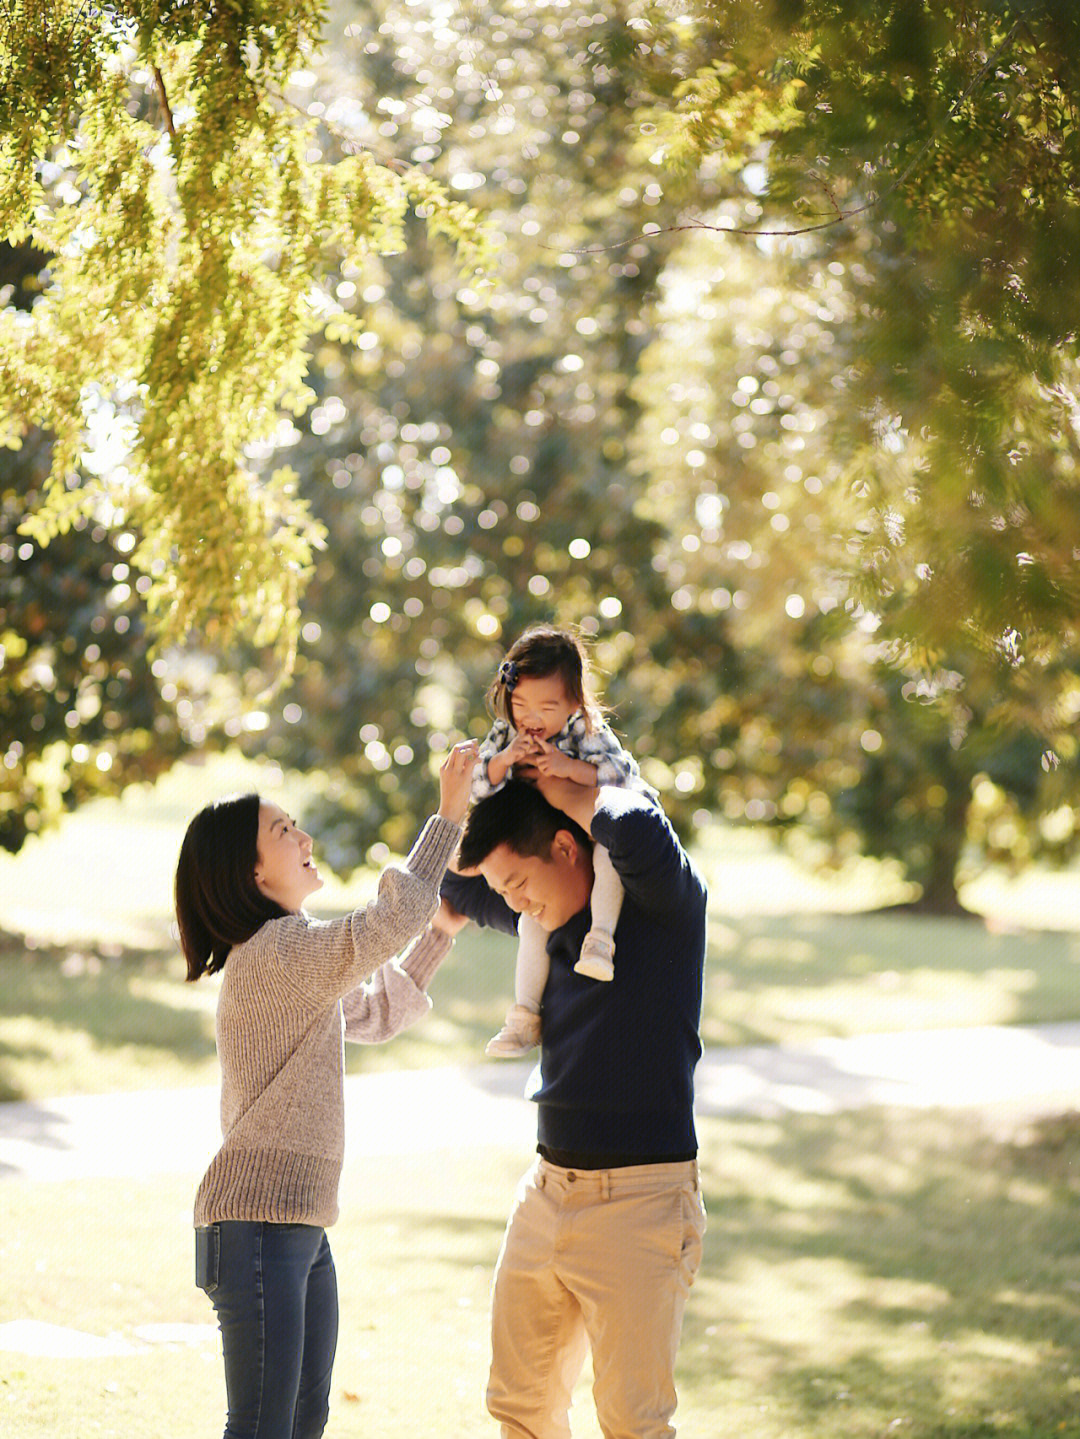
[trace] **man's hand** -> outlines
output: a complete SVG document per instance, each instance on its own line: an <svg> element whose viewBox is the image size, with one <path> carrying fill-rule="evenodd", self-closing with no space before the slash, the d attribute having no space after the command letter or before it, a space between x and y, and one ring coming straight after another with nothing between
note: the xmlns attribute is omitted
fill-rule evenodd
<svg viewBox="0 0 1080 1439"><path fill-rule="evenodd" d="M443 897L439 906L431 921L432 928L436 929L452 938L471 921L457 910Z"/></svg>

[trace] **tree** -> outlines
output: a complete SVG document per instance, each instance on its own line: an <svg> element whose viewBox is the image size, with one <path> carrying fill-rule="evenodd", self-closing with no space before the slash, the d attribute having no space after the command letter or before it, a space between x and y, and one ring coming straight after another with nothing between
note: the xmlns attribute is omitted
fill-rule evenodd
<svg viewBox="0 0 1080 1439"><path fill-rule="evenodd" d="M122 790L129 783L148 780L165 771L186 748L168 685L152 667L144 610L128 563L134 535L110 535L104 527L85 520L55 540L43 554L17 532L24 505L48 472L48 444L39 433L31 433L0 483L0 562L6 573L0 601L0 656L4 677L0 689L0 732L4 736L0 773L0 848L17 853L28 835L43 830L63 813L88 799Z"/></svg>
<svg viewBox="0 0 1080 1439"><path fill-rule="evenodd" d="M19 531L20 523L44 486L50 469L50 444L41 431L29 430L19 450L9 456L0 477L0 729L4 745L0 767L0 847L17 853L27 836L41 831L67 810L89 798L120 791L131 782L150 779L169 767L186 746L161 661L151 662L141 595L128 560L136 536L80 518L43 553ZM0 293L24 311L39 288L43 256L32 250L0 246Z"/></svg>
<svg viewBox="0 0 1080 1439"><path fill-rule="evenodd" d="M850 564L861 552L861 528L872 523L869 487L850 476L850 453L867 442L860 412L850 404L847 382L858 356L860 332L841 262L814 247L734 246L718 257L712 236L699 236L667 274L667 296L653 342L643 357L636 388L653 398L632 439L638 470L650 477L650 512L660 525L688 606L721 611L741 660L740 687L727 704L738 716L737 739L708 748L723 814L772 824L803 847L808 837L825 841L834 859L858 850L899 859L930 909L953 911L970 835L982 856L1017 863L1038 854L1067 858L1076 842L1068 801L1075 778L1048 753L1048 729L1063 748L1070 737L1044 706L1047 695L1069 693L1069 651L1025 693L1013 659L1003 648L986 650L958 623L932 669L901 662L881 614L859 603Z"/></svg>
<svg viewBox="0 0 1080 1439"><path fill-rule="evenodd" d="M107 209L129 190L102 180L82 141L39 174L52 258L33 326L6 312L0 342L53 430L66 398L130 417L134 448L117 485L82 469L71 504L108 503L155 581L154 536L182 558L175 594L157 596L158 633L176 639L185 595L211 599L196 630L212 685L238 681L249 710L267 686L266 652L232 646L244 614L299 626L298 583L312 571L293 685L230 724L284 760L324 769L340 868L377 843L402 847L429 792L428 744L483 723L479 699L506 640L534 617L576 622L592 637L616 717L680 825L712 807L901 856L932 902L948 904L963 827L991 853L1047 843L1066 853L1074 837L1076 674L1076 243L1075 21L1068 6L807 0L589 7L553 0L445 9L352 0L335 8L323 52L313 10L251 5L227 18L210 4L177 6L165 31L115 9L74 69L76 94L95 97L122 72L146 185L131 183L135 216L164 215L175 252ZM187 429L224 439L247 506L235 532L177 494L194 454L166 456L157 500L146 433L186 444ZM61 321L135 388L97 392L42 363L23 340ZM112 316L161 294L161 317L141 315L143 354L161 357L151 396L114 326L93 324L97 296ZM31 131L69 149L51 60L52 109L11 110L10 174ZM494 287L482 291L435 241L445 229L471 264L485 235L505 236ZM263 587L248 559L277 525L295 564ZM59 440L59 475L87 445L95 426L83 418ZM285 342L279 369L248 320L269 313ZM72 193L111 241L89 243L64 204ZM160 519L167 500L196 526L188 551ZM220 288L207 301L188 277L215 257ZM211 726L213 694L191 690L192 725ZM107 261L135 235L127 289ZM181 296L198 326L168 330ZM71 113L82 135L99 101ZM63 295L92 296L85 318ZM269 245L267 223L295 243ZM234 128L230 85L244 100Z"/></svg>
<svg viewBox="0 0 1080 1439"><path fill-rule="evenodd" d="M696 65L674 109L656 108L640 127L654 164L726 176L724 201L691 219L704 230L669 268L668 330L645 360L640 388L662 397L640 424L635 445L643 472L653 474L654 513L677 532L703 510L718 520L697 561L690 602L721 587L747 671L740 744L719 756L728 771L726 807L902 858L929 908L955 909L958 866L968 839L993 858L1074 854L1077 840L1078 570L1076 239L1075 14L1064 6L790 5L703 5L697 6Z"/></svg>
<svg viewBox="0 0 1080 1439"><path fill-rule="evenodd" d="M966 811L998 856L1009 810L1033 820L1015 827L1014 856L1041 843L1037 817L1060 808L1069 786L1040 760L1068 668L1060 662L1025 699L1013 665L973 629L953 624L925 672L898 650L884 588L869 597L862 568L868 538L880 529L878 469L896 443L858 387L871 322L864 291L889 271L875 232L848 225L791 246L682 232L668 240L643 236L651 215L670 220L695 199L704 218L737 229L757 200L741 169L672 177L626 139L626 116L646 114L665 78L640 50L630 10L582 25L566 7L494 18L483 10L458 31L383 4L344 10L318 103L327 113L368 116L367 143L396 144L399 158L431 165L450 189L466 189L491 226L507 236L499 291L485 303L420 245L347 281L364 327L360 343L320 349L320 401L294 454L313 508L328 517L331 539L313 583L311 642L302 649L297 686L258 739L284 758L330 772L323 826L333 823L336 863L347 866L374 840L401 846L412 831L432 727L438 736L482 723L477 704L504 641L530 619L556 615L590 629L620 719L681 825L708 808L815 832L841 854L854 842L900 857L931 905L952 907ZM1059 853L1064 823L1048 828Z"/></svg>
<svg viewBox="0 0 1080 1439"><path fill-rule="evenodd" d="M311 336L345 322L326 285L339 260L399 247L409 206L423 210L430 231L451 237L467 272L483 263L487 246L470 212L418 171L395 172L358 148L324 165L311 122L289 100L319 42L324 10L319 0L221 5L212 0L133 0L100 6L69 0L6 0L0 12L0 233L49 257L41 290L29 313L7 305L0 316L0 443L17 446L32 425L47 432L53 446L48 484L20 530L42 546L81 518L139 537L128 563L148 581L144 601L159 645L195 639L213 648L243 637L276 649L287 672L299 622L299 597L322 533L296 495L296 475L274 463L282 411L302 412L312 396L304 381Z"/></svg>
<svg viewBox="0 0 1080 1439"><path fill-rule="evenodd" d="M843 379L855 428L845 436L848 478L866 485L868 502L856 533L857 587L914 659L931 659L958 634L991 650L1004 644L1033 666L1076 645L1080 582L1073 541L1078 527L1076 299L1080 296L1080 133L1076 111L1080 14L1061 0L991 5L773 0L752 7L704 0L696 7L698 70L682 84L678 106L657 111L643 140L657 166L724 172L739 207L720 222L731 231L805 237L807 273L839 265L854 332Z"/></svg>
<svg viewBox="0 0 1080 1439"><path fill-rule="evenodd" d="M11 849L80 799L159 774L187 744L205 743L215 720L235 721L251 696L287 679L295 650L302 592L323 531L297 494L297 477L274 457L313 393L305 381L311 336L349 325L330 284L339 264L401 244L406 215L420 209L429 234L448 237L466 274L485 263L486 243L469 210L413 166L398 174L357 146L323 164L312 121L295 107L323 21L321 4L86 4L6 0L0 7L0 236L6 236L0 275L0 453L3 457L0 616L0 708L6 745L0 779L0 844ZM224 653L244 638L260 646L257 674L239 689L218 679L205 714L204 656Z"/></svg>
<svg viewBox="0 0 1080 1439"><path fill-rule="evenodd" d="M325 114L328 145L344 121L370 145L394 146L398 161L427 164L450 193L466 193L488 228L505 236L495 288L484 295L458 279L444 256L411 232L403 255L369 262L345 279L360 335L316 350L318 400L292 454L307 499L329 532L308 593L311 619L292 690L269 709L267 730L251 740L289 762L329 772L326 801L317 823L338 867L350 867L374 844L404 846L429 792L429 751L452 734L485 728L482 697L506 645L530 621L554 617L590 635L615 716L683 824L710 802L694 727L708 721L715 677L731 663L722 627L673 607L668 576L652 564L663 536L639 508L641 485L627 470L626 440L638 412L628 386L645 342L664 251L626 243L663 196L646 165L630 164L622 143L622 119L641 98L609 54L629 34L623 6L601 14L556 6L471 8L468 28L383 2L342 6L314 101ZM601 259L580 253L599 235L620 247ZM563 244L550 243L556 214Z"/></svg>

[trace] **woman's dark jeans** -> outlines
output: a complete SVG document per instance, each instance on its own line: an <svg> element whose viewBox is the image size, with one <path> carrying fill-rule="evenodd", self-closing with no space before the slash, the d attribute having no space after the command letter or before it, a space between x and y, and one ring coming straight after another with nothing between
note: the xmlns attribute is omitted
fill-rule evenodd
<svg viewBox="0 0 1080 1439"><path fill-rule="evenodd" d="M338 1331L338 1301L335 1268L324 1229L307 1225L223 1221L209 1229L216 1232L216 1288L213 1272L198 1275L215 1308L222 1333L228 1408L224 1439L320 1439L327 1421L330 1385Z"/></svg>

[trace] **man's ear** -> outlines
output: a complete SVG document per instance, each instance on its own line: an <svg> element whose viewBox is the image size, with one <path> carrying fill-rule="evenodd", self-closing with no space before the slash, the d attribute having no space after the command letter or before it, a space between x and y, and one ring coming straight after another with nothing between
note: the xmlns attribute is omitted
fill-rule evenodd
<svg viewBox="0 0 1080 1439"><path fill-rule="evenodd" d="M552 840L551 855L552 860L563 859L576 864L580 852L578 843L575 836L567 829L559 829Z"/></svg>

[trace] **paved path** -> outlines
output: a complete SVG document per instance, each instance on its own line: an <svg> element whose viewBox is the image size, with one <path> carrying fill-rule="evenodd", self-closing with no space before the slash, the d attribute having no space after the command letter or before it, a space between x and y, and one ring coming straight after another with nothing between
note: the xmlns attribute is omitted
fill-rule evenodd
<svg viewBox="0 0 1080 1439"><path fill-rule="evenodd" d="M1080 1022L1040 1026L957 1029L818 1040L800 1046L761 1046L707 1051L697 1073L697 1110L702 1115L776 1115L788 1112L831 1113L872 1105L926 1107L1013 1106L1080 1109ZM201 1173L216 1147L218 1090L207 1087L65 1098L0 1105L0 1179L68 1180L79 1177ZM352 1157L516 1146L527 1152L535 1143L535 1113L524 1097L531 1066L518 1062L490 1062L480 1065L350 1076L346 1081L347 1151Z"/></svg>

